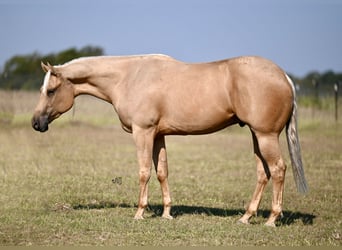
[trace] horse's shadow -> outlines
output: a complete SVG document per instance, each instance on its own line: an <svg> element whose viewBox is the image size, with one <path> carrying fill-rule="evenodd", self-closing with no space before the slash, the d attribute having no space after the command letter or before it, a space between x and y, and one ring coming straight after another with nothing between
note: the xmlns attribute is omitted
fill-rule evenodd
<svg viewBox="0 0 342 250"><path fill-rule="evenodd" d="M234 216L242 216L246 212L242 209L226 209L201 206L173 205L171 211L171 215L175 218L180 217L184 215L188 215L203 214L209 216L229 217ZM290 225L294 223L299 220L305 225L312 225L314 220L316 216L312 214L297 212L289 211L285 210L287 211L283 211L283 216L279 220L280 225ZM138 207L135 205L131 205L126 203L104 202L97 202L99 203L79 204L74 205L71 207L75 210L105 209L108 208L129 208ZM153 213L152 217L158 217L162 215L163 207L162 205L148 205L147 210ZM258 210L258 216L262 216L264 218L268 218L270 211L268 210Z"/></svg>

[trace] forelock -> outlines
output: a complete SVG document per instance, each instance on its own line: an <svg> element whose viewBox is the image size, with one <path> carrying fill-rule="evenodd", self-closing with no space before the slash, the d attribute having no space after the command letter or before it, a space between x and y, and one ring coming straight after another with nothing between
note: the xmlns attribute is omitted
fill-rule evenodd
<svg viewBox="0 0 342 250"><path fill-rule="evenodd" d="M51 70L48 70L48 71L45 76L44 79L42 90L42 93L46 95L47 93L47 89L49 82L51 74Z"/></svg>

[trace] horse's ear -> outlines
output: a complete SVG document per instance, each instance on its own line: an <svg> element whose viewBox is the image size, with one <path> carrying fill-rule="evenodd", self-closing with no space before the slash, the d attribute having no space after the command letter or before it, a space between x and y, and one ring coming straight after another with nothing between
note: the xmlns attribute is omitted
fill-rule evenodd
<svg viewBox="0 0 342 250"><path fill-rule="evenodd" d="M54 66L52 66L48 61L47 64L45 64L42 62L41 61L41 66L43 70L45 73L49 71L52 72L50 73L57 76L61 75L55 70Z"/></svg>
<svg viewBox="0 0 342 250"><path fill-rule="evenodd" d="M49 71L50 70L50 66L51 66L48 62L48 65L47 65L42 62L41 61L41 66L43 70L45 73Z"/></svg>

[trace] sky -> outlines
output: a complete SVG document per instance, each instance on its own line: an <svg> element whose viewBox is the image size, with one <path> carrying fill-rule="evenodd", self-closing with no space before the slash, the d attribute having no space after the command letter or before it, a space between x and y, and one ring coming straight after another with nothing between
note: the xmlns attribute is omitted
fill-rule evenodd
<svg viewBox="0 0 342 250"><path fill-rule="evenodd" d="M244 55L259 55L272 60L286 71L297 76L301 77L312 71L324 72L328 70L342 72L342 0L191 0L60 0L56 1L46 0L0 0L0 70L8 59L15 55L24 55L36 52L43 54L54 53L73 47L80 49L88 45L102 47L107 55L130 55L156 53L164 53L184 62L206 62Z"/></svg>

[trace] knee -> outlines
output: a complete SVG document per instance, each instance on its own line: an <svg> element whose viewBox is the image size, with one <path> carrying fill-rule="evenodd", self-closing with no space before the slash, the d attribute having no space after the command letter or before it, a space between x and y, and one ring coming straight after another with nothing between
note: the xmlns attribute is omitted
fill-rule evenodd
<svg viewBox="0 0 342 250"><path fill-rule="evenodd" d="M257 181L259 184L266 185L268 181L268 179L267 175L266 175L264 170L258 170L257 173Z"/></svg>
<svg viewBox="0 0 342 250"><path fill-rule="evenodd" d="M140 171L139 172L139 178L141 182L146 182L150 179L151 175L151 172L149 171L142 170Z"/></svg>

